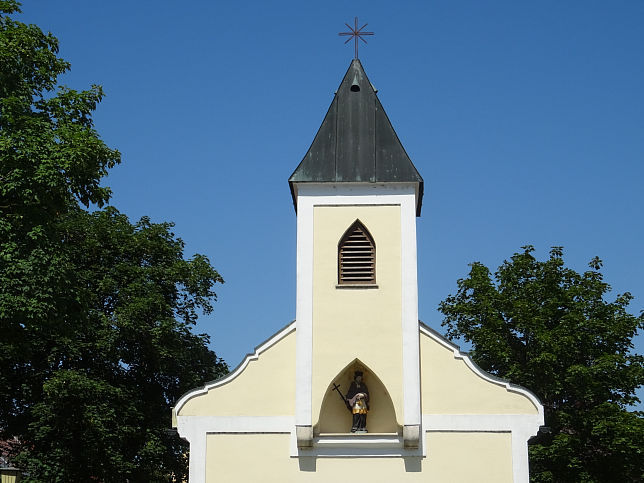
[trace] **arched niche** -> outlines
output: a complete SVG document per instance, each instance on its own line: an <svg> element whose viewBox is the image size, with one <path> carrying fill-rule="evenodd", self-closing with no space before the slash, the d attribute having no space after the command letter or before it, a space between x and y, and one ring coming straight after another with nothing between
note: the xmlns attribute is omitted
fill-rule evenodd
<svg viewBox="0 0 644 483"><path fill-rule="evenodd" d="M350 433L352 421L352 415L337 392L333 389L334 384L338 384L343 395L346 394L354 377L354 371L359 370L363 371L363 380L369 390L370 399L369 404L370 408L367 418L367 430L371 433L400 433L400 427L397 422L393 402L386 388L382 382L372 370L358 359L354 359L331 381L327 388L322 402L319 419L315 429L316 434L333 433Z"/></svg>

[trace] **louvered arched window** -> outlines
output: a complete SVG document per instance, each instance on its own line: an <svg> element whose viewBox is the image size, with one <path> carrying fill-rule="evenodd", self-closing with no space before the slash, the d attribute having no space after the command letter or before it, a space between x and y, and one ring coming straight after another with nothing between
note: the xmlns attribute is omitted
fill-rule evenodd
<svg viewBox="0 0 644 483"><path fill-rule="evenodd" d="M376 280L375 275L375 263L376 259L375 244L371 235L364 225L357 219L347 230L341 239L338 248L338 284L375 284Z"/></svg>

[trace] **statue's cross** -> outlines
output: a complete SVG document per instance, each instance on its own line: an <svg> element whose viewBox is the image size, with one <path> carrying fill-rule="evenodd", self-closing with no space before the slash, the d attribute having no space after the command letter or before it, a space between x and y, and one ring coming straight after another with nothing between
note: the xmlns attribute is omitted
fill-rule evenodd
<svg viewBox="0 0 644 483"><path fill-rule="evenodd" d="M370 35L374 35L374 32L366 32L362 30L369 24L365 23L362 27L358 28L358 18L354 16L354 27L352 27L346 23L344 24L349 28L349 32L343 32L339 33L339 36L350 36L345 42L346 45L352 38L355 42L355 59L358 59L358 39L362 40L366 45L367 43L363 36Z"/></svg>
<svg viewBox="0 0 644 483"><path fill-rule="evenodd" d="M351 406L349 404L347 400L340 390L340 385L339 385L335 383L334 382L332 391L335 390L339 395L341 399L344 403L346 405L347 409L351 410Z"/></svg>

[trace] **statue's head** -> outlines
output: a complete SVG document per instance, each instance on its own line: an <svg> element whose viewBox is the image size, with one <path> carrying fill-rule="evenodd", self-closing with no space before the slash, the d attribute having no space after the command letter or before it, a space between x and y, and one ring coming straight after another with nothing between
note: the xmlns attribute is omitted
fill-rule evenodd
<svg viewBox="0 0 644 483"><path fill-rule="evenodd" d="M363 376L363 372L359 370L356 370L354 373L354 380L359 383L360 382L362 381Z"/></svg>

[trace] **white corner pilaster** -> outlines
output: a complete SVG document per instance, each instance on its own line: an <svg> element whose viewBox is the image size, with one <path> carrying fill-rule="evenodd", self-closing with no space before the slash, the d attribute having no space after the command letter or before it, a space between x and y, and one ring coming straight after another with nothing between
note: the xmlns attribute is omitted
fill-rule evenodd
<svg viewBox="0 0 644 483"><path fill-rule="evenodd" d="M191 483L206 483L206 438L207 434L203 429L198 427L191 418L179 418L178 420L177 430L180 436L185 439L190 443L189 460L189 476L188 481Z"/></svg>
<svg viewBox="0 0 644 483"><path fill-rule="evenodd" d="M413 427L419 427L421 422L420 379L420 360L419 353L420 349L418 315L417 251L416 228L416 197L411 193L406 196L401 197L401 266L402 333L403 353L403 382L404 426L410 427L410 434L420 434Z"/></svg>
<svg viewBox="0 0 644 483"><path fill-rule="evenodd" d="M527 444L530 437L533 435L534 431L526 428L521 428L512 430L512 451L513 481L516 483L529 483L529 457Z"/></svg>
<svg viewBox="0 0 644 483"><path fill-rule="evenodd" d="M297 219L296 302L296 384L295 425L299 427L312 426L312 327L313 293L313 205L312 198L300 195L297 199Z"/></svg>

